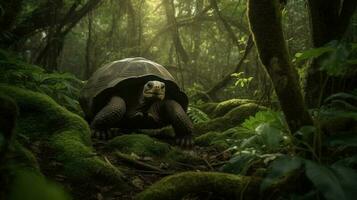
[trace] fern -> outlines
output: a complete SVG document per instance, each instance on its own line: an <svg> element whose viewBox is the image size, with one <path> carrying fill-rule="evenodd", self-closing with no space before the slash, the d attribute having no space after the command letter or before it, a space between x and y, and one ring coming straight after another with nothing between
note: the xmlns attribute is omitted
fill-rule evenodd
<svg viewBox="0 0 357 200"><path fill-rule="evenodd" d="M280 112L269 110L267 111L261 111L256 113L255 116L252 116L247 119L243 122L241 126L246 129L254 131L257 127L264 123L268 124L273 127L281 130L285 132L287 132L287 125L285 121L285 119L282 113Z"/></svg>
<svg viewBox="0 0 357 200"><path fill-rule="evenodd" d="M73 75L68 73L60 73L56 72L52 73L47 73L41 68L37 66L26 63L6 52L0 49L0 83L4 83L14 85L18 87L25 88L34 91L43 93L51 97L60 104L68 109L77 113L81 114L81 110L78 101L83 82L78 79Z"/></svg>
<svg viewBox="0 0 357 200"><path fill-rule="evenodd" d="M188 112L187 110L188 115L193 122L196 123L205 122L210 120L209 116L201 110L197 108L193 107L189 106L191 107L188 107Z"/></svg>

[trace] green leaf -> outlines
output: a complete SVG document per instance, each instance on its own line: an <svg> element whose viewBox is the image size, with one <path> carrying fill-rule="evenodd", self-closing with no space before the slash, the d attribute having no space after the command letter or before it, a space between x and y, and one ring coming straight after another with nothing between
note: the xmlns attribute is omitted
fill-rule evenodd
<svg viewBox="0 0 357 200"><path fill-rule="evenodd" d="M280 144L280 141L284 140L282 134L280 130L271 126L267 123L261 123L256 129L257 134L258 134L261 136L263 144L265 144L266 145L268 149L272 149L279 148Z"/></svg>
<svg viewBox="0 0 357 200"><path fill-rule="evenodd" d="M357 166L357 155L353 155L355 156L348 157L340 160L333 164L334 165L338 165L348 167L352 167Z"/></svg>
<svg viewBox="0 0 357 200"><path fill-rule="evenodd" d="M272 162L268 171L267 175L262 182L260 187L261 191L263 191L279 180L283 177L294 171L298 169L302 166L303 163L301 158L297 157L282 156L282 157L277 159Z"/></svg>
<svg viewBox="0 0 357 200"><path fill-rule="evenodd" d="M245 175L246 171L250 165L248 164L251 163L257 157L255 154L247 153L239 153L239 154L235 156L231 159L228 162L228 163L223 166L222 165L221 171L228 173L238 174Z"/></svg>
<svg viewBox="0 0 357 200"><path fill-rule="evenodd" d="M307 59L314 58L315 58L320 56L325 53L330 52L334 50L334 48L330 47L321 47L319 48L315 48L301 52L302 53L296 53L295 56L298 62L299 61Z"/></svg>
<svg viewBox="0 0 357 200"><path fill-rule="evenodd" d="M197 108L191 106L189 107L188 108L188 112L187 110L188 115L193 122L196 123L208 121L210 120L210 117L205 113L201 110Z"/></svg>
<svg viewBox="0 0 357 200"><path fill-rule="evenodd" d="M357 147L357 135L354 133L350 134L347 134L331 136L328 138L327 139L327 144L331 146L336 146L353 147Z"/></svg>
<svg viewBox="0 0 357 200"><path fill-rule="evenodd" d="M340 166L336 166L330 167L319 164L311 161L305 160L306 172L307 176L314 185L321 193L327 200L350 200L354 199L357 195L356 184L357 186L357 173L351 169Z"/></svg>
<svg viewBox="0 0 357 200"><path fill-rule="evenodd" d="M335 173L338 178L339 176L339 183L341 186L345 194L347 200L349 200L356 199L357 195L357 189L356 191L357 181L357 172L354 170L350 168L345 167L340 165L333 165L331 168Z"/></svg>
<svg viewBox="0 0 357 200"><path fill-rule="evenodd" d="M357 96L353 94L346 93L340 92L342 93L337 93L330 96L324 100L324 103L326 103L335 99L350 99L354 101L357 101Z"/></svg>

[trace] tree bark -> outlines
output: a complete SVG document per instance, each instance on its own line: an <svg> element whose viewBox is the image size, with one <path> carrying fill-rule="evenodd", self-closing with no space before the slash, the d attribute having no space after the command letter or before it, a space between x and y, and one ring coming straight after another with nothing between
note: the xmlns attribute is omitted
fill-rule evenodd
<svg viewBox="0 0 357 200"><path fill-rule="evenodd" d="M13 1L6 0L2 0L1 2L0 0L0 5L2 10L0 12L0 33L2 38L3 36L1 35L7 34L6 32L10 31L14 26L16 22L16 20L22 10L22 6L23 0L11 0Z"/></svg>
<svg viewBox="0 0 357 200"><path fill-rule="evenodd" d="M79 1L75 1L69 10L64 16L61 20L57 19L53 20L50 24L55 24L50 27L50 34L46 44L39 55L36 60L36 64L43 66L47 71L52 71L57 70L58 58L63 48L65 37L72 29L86 14L94 9L102 0L90 0L83 6L78 10L75 9L79 6Z"/></svg>
<svg viewBox="0 0 357 200"><path fill-rule="evenodd" d="M88 14L88 32L86 44L86 52L85 56L86 66L84 74L84 78L87 79L91 76L92 67L91 62L91 55L92 43L93 20L93 16L91 12L89 13Z"/></svg>
<svg viewBox="0 0 357 200"><path fill-rule="evenodd" d="M189 59L189 57L182 44L178 29L177 22L175 16L175 12L173 2L172 0L163 0L163 5L164 5L167 18L167 24L170 25L171 25L170 30L173 41L176 49L180 56L182 60L185 64L188 63Z"/></svg>
<svg viewBox="0 0 357 200"><path fill-rule="evenodd" d="M289 56L283 35L280 13L280 4L278 0L248 0L248 14L249 22L254 41L258 50L259 56L262 63L265 67L272 81L283 111L291 133L295 133L301 126L313 124L312 120L305 105L299 85L297 72L290 62Z"/></svg>
<svg viewBox="0 0 357 200"><path fill-rule="evenodd" d="M15 25L12 29L8 31L10 37L0 37L2 48L8 48L24 41L29 37L38 32L45 30L49 27L67 27L64 32L69 32L78 21L88 12L103 1L101 0L88 0L80 9L76 9L80 4L81 0L76 0L68 10L63 9L63 0L57 0L48 2L39 6L21 21L21 23ZM48 20L53 14L51 8L51 3L55 4L58 11L58 17L56 21Z"/></svg>
<svg viewBox="0 0 357 200"><path fill-rule="evenodd" d="M357 0L346 0L342 2L339 0L331 0L327 1L321 0L307 0L310 18L310 27L313 47L317 48L322 46L333 40L341 40L348 26L351 17L355 11L357 6ZM313 60L308 70L305 87L305 98L309 107L318 107L320 104L322 99L344 88L345 80L341 80L341 78L335 78L329 77L325 72L318 70L320 69L319 58Z"/></svg>

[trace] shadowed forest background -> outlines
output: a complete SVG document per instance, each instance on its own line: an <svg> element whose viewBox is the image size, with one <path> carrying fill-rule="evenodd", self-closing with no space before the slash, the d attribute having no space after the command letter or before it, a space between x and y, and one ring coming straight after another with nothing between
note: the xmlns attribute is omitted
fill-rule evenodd
<svg viewBox="0 0 357 200"><path fill-rule="evenodd" d="M232 199L354 199L357 195L356 149L357 145L357 1L351 0L151 0L0 0L0 200L47 199ZM187 114L193 123L194 147L187 150L175 145L171 126L155 130L135 130L130 133L124 132L109 140L91 139L91 131L79 102L82 88L97 69L108 63L129 57L143 57L158 63L166 68L189 99Z"/></svg>

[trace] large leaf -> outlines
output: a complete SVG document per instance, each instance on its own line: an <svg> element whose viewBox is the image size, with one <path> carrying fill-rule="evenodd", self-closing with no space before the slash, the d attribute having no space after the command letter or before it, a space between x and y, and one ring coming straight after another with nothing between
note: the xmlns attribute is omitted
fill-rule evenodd
<svg viewBox="0 0 357 200"><path fill-rule="evenodd" d="M327 139L327 144L331 146L336 146L353 147L357 147L357 135L354 133L350 134L347 134L331 136L328 138Z"/></svg>
<svg viewBox="0 0 357 200"><path fill-rule="evenodd" d="M268 171L268 173L264 180L262 181L261 188L259 189L263 190L267 189L270 186L275 183L283 177L294 171L298 169L302 166L303 160L298 157L294 157L284 156L282 157L277 159L272 162Z"/></svg>
<svg viewBox="0 0 357 200"><path fill-rule="evenodd" d="M340 92L342 93L337 93L330 96L324 100L324 103L326 103L335 99L347 99L345 100L349 99L356 102L357 100L357 96L353 94L346 93Z"/></svg>
<svg viewBox="0 0 357 200"><path fill-rule="evenodd" d="M314 185L321 193L327 200L350 200L354 199L357 195L356 184L357 186L357 176L356 172L348 168L340 166L328 167L311 161L305 160L306 171L306 175Z"/></svg>
<svg viewBox="0 0 357 200"><path fill-rule="evenodd" d="M210 118L206 113L199 109L191 106L189 106L188 109L187 113L191 120L195 123L205 122L210 120Z"/></svg>
<svg viewBox="0 0 357 200"><path fill-rule="evenodd" d="M334 50L334 48L330 47L322 47L318 48L315 48L308 50L305 51L300 53L296 53L295 56L298 62L299 61L307 59L314 58L315 58L320 56L325 53L330 52Z"/></svg>
<svg viewBox="0 0 357 200"><path fill-rule="evenodd" d="M262 124L260 124L256 129L257 134L261 136L263 144L267 146L268 149L274 149L279 148L280 144L280 143L283 139L283 137L282 132L278 129L269 125L270 124L264 123Z"/></svg>
<svg viewBox="0 0 357 200"><path fill-rule="evenodd" d="M335 163L334 164L334 165L338 165L348 167L356 167L357 165L357 155L353 155L355 156L348 157L340 160Z"/></svg>
<svg viewBox="0 0 357 200"><path fill-rule="evenodd" d="M341 186L345 194L347 200L349 200L356 199L357 195L357 172L354 170L350 168L345 167L340 165L333 165L331 168L339 178L339 183Z"/></svg>
<svg viewBox="0 0 357 200"><path fill-rule="evenodd" d="M230 159L228 163L224 165L221 169L221 171L229 173L245 175L246 171L250 165L251 162L258 157L254 154L250 153L239 153L231 159Z"/></svg>
<svg viewBox="0 0 357 200"><path fill-rule="evenodd" d="M290 196L290 200L316 200L316 198L318 194L319 193L315 190L313 190L309 192L302 195L293 194Z"/></svg>

